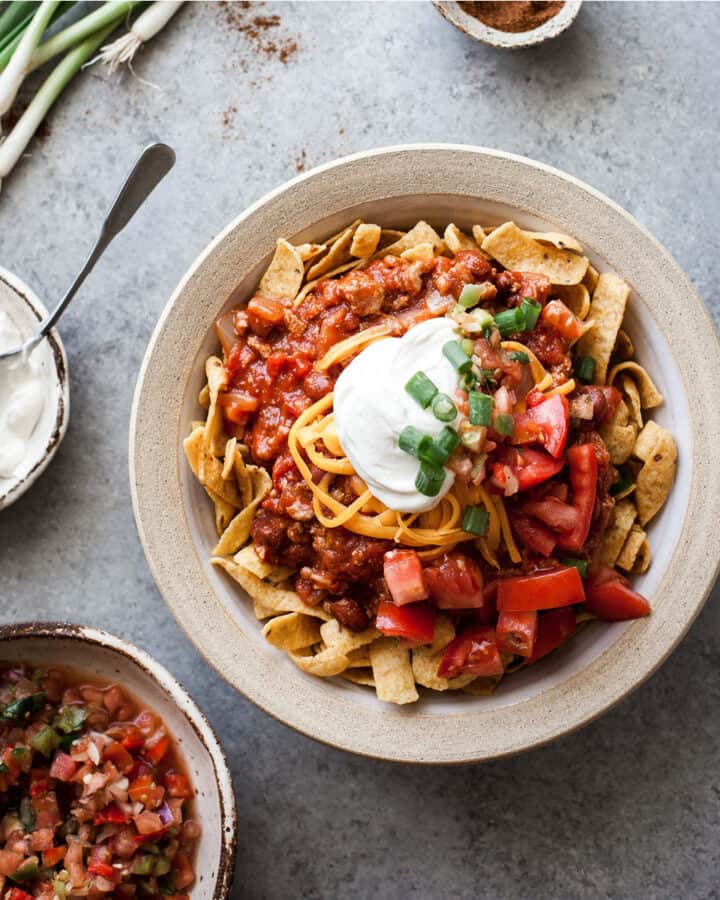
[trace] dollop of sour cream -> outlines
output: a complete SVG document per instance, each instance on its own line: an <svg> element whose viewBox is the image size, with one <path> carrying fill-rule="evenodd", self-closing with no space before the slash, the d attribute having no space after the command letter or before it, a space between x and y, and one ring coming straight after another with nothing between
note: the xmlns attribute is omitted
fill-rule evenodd
<svg viewBox="0 0 720 900"><path fill-rule="evenodd" d="M34 452L32 442L33 434L40 419L48 394L47 381L42 363L31 355L30 358L17 357L6 361L0 361L0 478L11 479L21 476L26 462ZM6 312L0 309L0 350L10 349L23 342L24 338L16 324Z"/></svg>
<svg viewBox="0 0 720 900"><path fill-rule="evenodd" d="M442 353L442 346L457 337L453 321L445 317L428 320L412 328L402 338L387 338L365 348L346 368L337 380L334 396L335 423L340 444L358 475L363 479L374 496L391 509L406 513L426 511L434 507L452 487L455 475L446 468L445 480L437 497L426 497L414 487L420 464L415 457L400 449L398 442L400 433L407 425L436 438L446 425L434 416L431 409L423 409L405 390L406 383L418 371L424 372L442 393L453 396L458 380L457 372Z"/></svg>

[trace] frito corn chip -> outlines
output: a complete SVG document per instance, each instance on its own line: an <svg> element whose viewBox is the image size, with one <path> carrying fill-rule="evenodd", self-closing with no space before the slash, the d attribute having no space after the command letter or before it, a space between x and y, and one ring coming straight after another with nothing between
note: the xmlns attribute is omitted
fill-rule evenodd
<svg viewBox="0 0 720 900"><path fill-rule="evenodd" d="M432 243L426 242L416 245L404 251L400 254L402 258L411 261L432 259L434 255L434 249Z"/></svg>
<svg viewBox="0 0 720 900"><path fill-rule="evenodd" d="M400 704L412 703L419 699L414 680L409 651L396 639L383 637L373 642L370 646L370 660L378 698L385 701Z"/></svg>
<svg viewBox="0 0 720 900"><path fill-rule="evenodd" d="M621 278L613 273L603 273L599 278L592 297L590 314L596 326L580 338L576 346L578 355L592 357L596 363L594 379L597 383L604 384L610 359L624 315L629 295L629 287Z"/></svg>
<svg viewBox="0 0 720 900"><path fill-rule="evenodd" d="M243 507L231 521L221 537L213 552L217 556L224 556L236 553L247 541L250 536L252 523L256 508L269 492L272 486L272 479L265 469L261 467L252 466L248 468L252 481L253 497L249 503Z"/></svg>
<svg viewBox="0 0 720 900"><path fill-rule="evenodd" d="M317 263L309 269L306 276L309 281L323 276L328 278L332 271L347 263L350 258L350 251L355 233L361 224L361 220L357 220L342 231L332 242L328 241L330 245L327 254L319 259ZM299 283L294 295L295 296L300 287Z"/></svg>
<svg viewBox="0 0 720 900"><path fill-rule="evenodd" d="M294 570L289 567L273 566L260 559L256 552L254 544L249 544L237 552L233 557L234 562L254 575L262 580L266 580L276 584L286 581Z"/></svg>
<svg viewBox="0 0 720 900"><path fill-rule="evenodd" d="M628 499L624 499L615 506L613 523L604 535L600 549L600 561L607 565L614 565L620 554L638 514L634 503Z"/></svg>
<svg viewBox="0 0 720 900"><path fill-rule="evenodd" d="M218 357L210 356L206 362L206 373L208 381L209 403L208 412L205 425L204 442L205 455L222 456L227 438L225 434L222 413L218 403L219 394L225 391L228 385L228 379L227 372L223 363ZM201 482L203 467L203 457L200 461Z"/></svg>
<svg viewBox="0 0 720 900"><path fill-rule="evenodd" d="M587 258L568 250L558 250L555 246L542 244L517 227L513 222L506 222L495 230L483 241L482 248L507 268L517 271L531 272L546 275L554 284L571 285L579 283L587 270L588 262Z"/></svg>
<svg viewBox="0 0 720 900"><path fill-rule="evenodd" d="M632 572L642 547L646 540L646 532L639 525L633 525L630 531L623 547L615 563L618 567L628 572Z"/></svg>
<svg viewBox="0 0 720 900"><path fill-rule="evenodd" d="M184 440L183 445L188 461L195 476L202 485L215 506L216 529L219 536L226 529L236 511L237 507L219 495L200 479L200 461L203 453L204 441L204 425L194 429L188 437Z"/></svg>
<svg viewBox="0 0 720 900"><path fill-rule="evenodd" d="M672 487L676 471L677 449L672 435L666 428L660 428L656 441L637 477L635 496L640 524L644 526L650 521L663 505Z"/></svg>
<svg viewBox="0 0 720 900"><path fill-rule="evenodd" d="M366 645L351 651L347 654L348 662L348 668L370 668L369 645Z"/></svg>
<svg viewBox="0 0 720 900"><path fill-rule="evenodd" d="M644 368L637 363L632 361L627 361L613 367L608 376L608 384L612 384L621 372L631 375L637 384L641 402L644 409L658 407L663 401L663 397Z"/></svg>
<svg viewBox="0 0 720 900"><path fill-rule="evenodd" d="M344 671L339 673L340 677L355 684L360 685L375 687L375 682L371 668L365 668L357 669L349 668Z"/></svg>
<svg viewBox="0 0 720 900"><path fill-rule="evenodd" d="M455 637L456 631L451 619L446 613L439 612L436 618L433 639L430 649L433 653L437 653L447 647Z"/></svg>
<svg viewBox="0 0 720 900"><path fill-rule="evenodd" d="M472 226L472 234L475 241L480 248L487 235L486 231L481 225L477 224Z"/></svg>
<svg viewBox="0 0 720 900"><path fill-rule="evenodd" d="M562 285L554 286L551 292L552 296L562 300L575 315L582 320L586 319L590 311L591 305L589 292L587 288L583 283L573 285Z"/></svg>
<svg viewBox="0 0 720 900"><path fill-rule="evenodd" d="M265 618L282 613L293 612L301 612L320 619L327 620L332 617L321 607L311 607L304 603L295 592L263 581L247 569L238 564L234 559L219 557L212 557L211 563L225 570L253 599L257 618Z"/></svg>
<svg viewBox="0 0 720 900"><path fill-rule="evenodd" d="M364 223L359 225L354 235L350 249L351 256L365 259L371 257L377 248L381 237L382 229L377 224L368 224Z"/></svg>
<svg viewBox="0 0 720 900"><path fill-rule="evenodd" d="M621 401L611 420L600 428L600 434L607 447L612 464L617 466L625 463L632 453L638 430L636 425L629 421L629 414L628 407L625 402Z"/></svg>
<svg viewBox="0 0 720 900"><path fill-rule="evenodd" d="M332 677L346 671L348 661L346 657L334 648L325 648L315 655L304 655L290 650L288 656L300 669L308 674L321 677Z"/></svg>
<svg viewBox="0 0 720 900"><path fill-rule="evenodd" d="M640 396L636 382L629 375L621 374L617 381L616 386L619 388L623 395L632 420L640 431L643 426L642 409Z"/></svg>
<svg viewBox="0 0 720 900"><path fill-rule="evenodd" d="M298 249L282 238L277 241L275 253L269 266L259 283L257 293L266 298L280 300L291 300L296 296L302 284L305 271L303 259Z"/></svg>
<svg viewBox="0 0 720 900"><path fill-rule="evenodd" d="M297 651L315 643L320 639L320 620L302 613L294 612L276 616L266 623L262 631L264 637L272 644L280 649Z"/></svg>
<svg viewBox="0 0 720 900"><path fill-rule="evenodd" d="M633 449L633 455L644 462L648 460L657 442L660 435L661 429L654 421L649 420L644 427L638 436Z"/></svg>
<svg viewBox="0 0 720 900"><path fill-rule="evenodd" d="M614 350L614 356L622 361L626 361L632 358L635 354L635 350L633 342L627 332L623 328L619 329Z"/></svg>
<svg viewBox="0 0 720 900"><path fill-rule="evenodd" d="M575 238L559 232L538 232L526 231L525 234L529 237L543 244L550 244L561 250L568 250L578 254L583 254L583 247Z"/></svg>
<svg viewBox="0 0 720 900"><path fill-rule="evenodd" d="M201 390L198 396L198 403L203 409L207 410L210 404L210 400L209 387L206 383Z"/></svg>
<svg viewBox="0 0 720 900"><path fill-rule="evenodd" d="M307 267L308 262L320 255L327 249L327 245L324 243L320 244L312 243L305 243L300 245L296 245L295 248L301 259L306 266Z"/></svg>
<svg viewBox="0 0 720 900"><path fill-rule="evenodd" d="M644 574L648 569L651 562L651 550L649 542L646 538L643 542L638 552L633 569L633 574Z"/></svg>
<svg viewBox="0 0 720 900"><path fill-rule="evenodd" d="M433 228L424 221L420 221L409 231L403 234L398 240L378 251L375 255L381 257L388 255L393 255L400 256L404 251L422 243L428 243L432 244L436 254L445 246L442 239Z"/></svg>
<svg viewBox="0 0 720 900"><path fill-rule="evenodd" d="M470 249L474 250L478 249L476 242L471 238L464 234L455 224L451 223L446 227L443 237L449 251L454 255L461 251Z"/></svg>
<svg viewBox="0 0 720 900"><path fill-rule="evenodd" d="M588 267L584 277L583 276L582 282L587 288L590 294L592 295L597 285L599 274L598 270L591 264L588 264Z"/></svg>
<svg viewBox="0 0 720 900"><path fill-rule="evenodd" d="M420 646L412 649L412 672L416 683L433 690L443 691L463 688L472 682L476 676L469 674L462 674L452 679L443 678L437 674L439 666L443 656L443 650L436 652L429 647Z"/></svg>
<svg viewBox="0 0 720 900"><path fill-rule="evenodd" d="M332 647L346 656L352 651L371 643L381 635L375 628L370 628L363 631L355 632L341 625L336 619L332 618L321 626L321 638L328 647Z"/></svg>

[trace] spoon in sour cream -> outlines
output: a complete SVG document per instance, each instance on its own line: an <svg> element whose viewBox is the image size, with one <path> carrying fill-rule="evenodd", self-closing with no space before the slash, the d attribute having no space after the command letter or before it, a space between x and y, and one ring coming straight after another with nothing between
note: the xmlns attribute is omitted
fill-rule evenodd
<svg viewBox="0 0 720 900"><path fill-rule="evenodd" d="M56 324L64 311L113 239L121 232L158 184L173 167L176 153L170 147L162 143L155 143L145 149L131 171L105 219L99 236L85 263L65 295L54 310L42 321L38 330L23 342L9 348L0 350L0 361L13 366L23 364Z"/></svg>

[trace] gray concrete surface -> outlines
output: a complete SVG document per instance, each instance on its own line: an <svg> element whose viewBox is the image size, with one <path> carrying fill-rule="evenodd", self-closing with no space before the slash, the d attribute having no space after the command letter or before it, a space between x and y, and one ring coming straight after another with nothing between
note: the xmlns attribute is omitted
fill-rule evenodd
<svg viewBox="0 0 720 900"><path fill-rule="evenodd" d="M189 687L215 725L231 760L240 812L240 842L234 898L424 899L429 898L718 898L720 859L720 609L717 591L679 649L656 675L621 706L581 732L524 757L478 767L424 770L367 761L319 746L266 717L216 677L173 621L153 583L134 528L127 478L127 430L132 390L147 340L170 291L199 250L243 207L299 170L363 148L409 141L462 141L503 148L556 165L598 187L632 212L660 238L689 273L719 320L717 47L720 7L712 3L586 3L573 29L542 48L512 54L475 44L443 20L428 3L309 3L251 8L190 4L138 60L136 74L158 86L92 69L79 78L50 117L50 135L38 140L0 195L0 263L28 280L43 297L56 298L80 263L110 198L142 144L159 137L176 147L179 162L170 180L107 255L65 318L62 329L70 361L73 412L69 432L52 468L18 505L0 514L0 619L66 618L106 627L149 649ZM256 15L281 17L257 37L241 29Z"/></svg>

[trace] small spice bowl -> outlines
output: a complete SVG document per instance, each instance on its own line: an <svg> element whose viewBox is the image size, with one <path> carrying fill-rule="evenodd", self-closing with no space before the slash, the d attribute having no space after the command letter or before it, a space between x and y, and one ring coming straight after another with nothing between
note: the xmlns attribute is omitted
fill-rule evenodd
<svg viewBox="0 0 720 900"><path fill-rule="evenodd" d="M449 0L433 0L433 6L455 27L474 39L496 47L507 49L516 49L534 46L557 36L568 28L575 19L582 4L582 0L567 0L559 12L539 26L531 30L518 32L510 32L491 27L465 11L460 3Z"/></svg>
<svg viewBox="0 0 720 900"><path fill-rule="evenodd" d="M24 662L31 666L71 670L90 678L115 683L129 695L159 715L173 738L195 790L193 815L202 829L194 860L195 880L186 892L191 900L227 900L231 889L235 860L237 816L231 776L223 750L209 723L191 697L169 672L143 650L107 632L89 627L63 623L24 623L0 626L0 660L5 663Z"/></svg>
<svg viewBox="0 0 720 900"><path fill-rule="evenodd" d="M70 407L67 361L64 347L57 331L53 329L48 336L33 352L33 361L37 360L41 369L47 373L46 382L47 391L43 410L31 436L30 445L31 451L15 475L9 478L0 476L0 510L12 504L33 484L46 468L55 454L67 430ZM6 311L24 338L29 337L47 315L47 311L34 292L15 275L0 267L0 310ZM3 389L2 369L0 369L0 390Z"/></svg>

